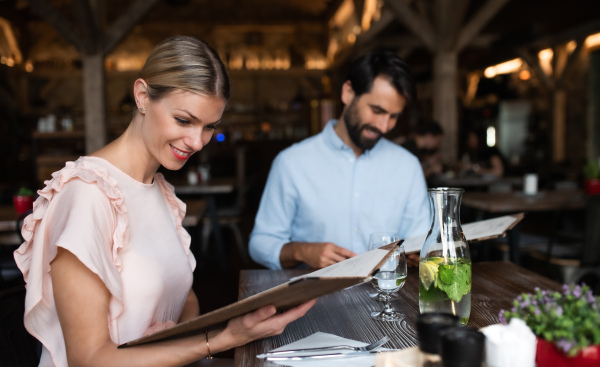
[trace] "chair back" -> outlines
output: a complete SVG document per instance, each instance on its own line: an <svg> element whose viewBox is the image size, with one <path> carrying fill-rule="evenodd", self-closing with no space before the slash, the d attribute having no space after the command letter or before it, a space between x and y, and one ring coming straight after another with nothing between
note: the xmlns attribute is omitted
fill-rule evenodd
<svg viewBox="0 0 600 367"><path fill-rule="evenodd" d="M25 367L38 365L41 352L41 344L32 336L26 330L23 322L25 306L25 285L19 286L0 291L0 367Z"/></svg>

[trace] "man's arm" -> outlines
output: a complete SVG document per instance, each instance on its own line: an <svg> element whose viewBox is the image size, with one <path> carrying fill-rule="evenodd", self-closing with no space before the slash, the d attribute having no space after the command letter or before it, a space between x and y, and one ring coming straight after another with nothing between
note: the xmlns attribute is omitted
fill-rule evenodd
<svg viewBox="0 0 600 367"><path fill-rule="evenodd" d="M354 252L329 242L321 242L317 243L305 242L291 242L284 245L280 253L280 263L283 268L289 268L297 266L302 263L306 263L311 268L319 269L347 259L356 256Z"/></svg>

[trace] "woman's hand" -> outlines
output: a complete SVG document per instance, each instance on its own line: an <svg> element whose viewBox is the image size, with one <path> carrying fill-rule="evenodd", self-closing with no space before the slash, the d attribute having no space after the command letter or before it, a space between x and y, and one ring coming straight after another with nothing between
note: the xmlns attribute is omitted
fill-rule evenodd
<svg viewBox="0 0 600 367"><path fill-rule="evenodd" d="M301 317L316 303L316 299L314 299L277 315L275 306L265 306L255 311L233 319L228 322L227 327L210 342L212 352L214 344L215 351L220 351L245 344L258 339L281 334L287 325L291 322Z"/></svg>

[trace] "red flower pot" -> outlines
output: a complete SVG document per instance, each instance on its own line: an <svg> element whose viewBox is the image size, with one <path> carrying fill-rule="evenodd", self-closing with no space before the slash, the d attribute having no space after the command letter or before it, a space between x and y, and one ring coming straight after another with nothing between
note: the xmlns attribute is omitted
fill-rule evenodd
<svg viewBox="0 0 600 367"><path fill-rule="evenodd" d="M595 178L593 179L589 178L591 179L586 179L584 180L585 192L589 195L600 195L600 178Z"/></svg>
<svg viewBox="0 0 600 367"><path fill-rule="evenodd" d="M32 196L15 196L14 195L13 200L14 207L18 214L20 215L33 208L34 197Z"/></svg>
<svg viewBox="0 0 600 367"><path fill-rule="evenodd" d="M600 346L591 346L584 349L575 357L569 357L558 350L554 344L543 339L537 338L536 361L537 367L585 367L600 366Z"/></svg>

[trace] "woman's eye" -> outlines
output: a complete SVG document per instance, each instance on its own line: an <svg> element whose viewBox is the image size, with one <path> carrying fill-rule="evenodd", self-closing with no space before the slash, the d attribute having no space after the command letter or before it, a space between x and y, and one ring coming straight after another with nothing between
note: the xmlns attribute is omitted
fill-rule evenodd
<svg viewBox="0 0 600 367"><path fill-rule="evenodd" d="M176 117L175 116L175 120L181 124L189 124L190 122L188 120Z"/></svg>
<svg viewBox="0 0 600 367"><path fill-rule="evenodd" d="M208 130L215 130L216 128L216 126L214 125L207 125L204 127Z"/></svg>

